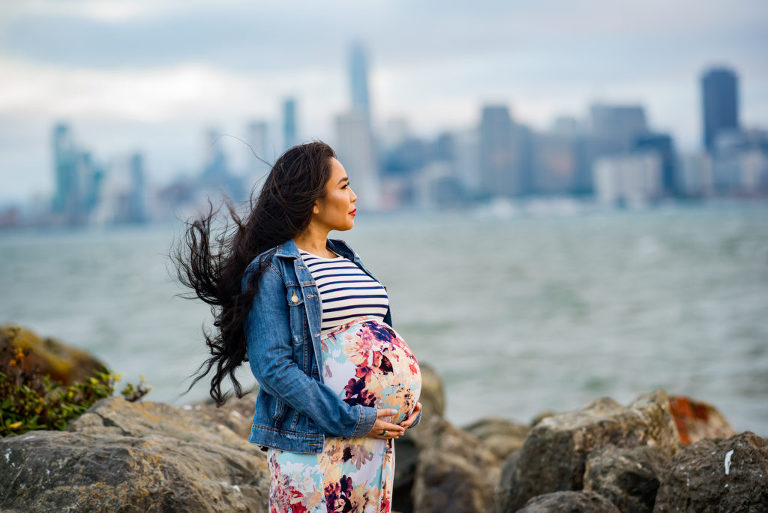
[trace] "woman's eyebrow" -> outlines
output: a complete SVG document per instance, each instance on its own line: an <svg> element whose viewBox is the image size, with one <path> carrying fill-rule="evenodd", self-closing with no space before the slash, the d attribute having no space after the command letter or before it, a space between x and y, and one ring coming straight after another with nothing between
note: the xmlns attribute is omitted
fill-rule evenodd
<svg viewBox="0 0 768 513"><path fill-rule="evenodd" d="M341 184L341 182L346 181L344 180L348 181L348 177L344 176L346 177L342 177L337 183L337 184Z"/></svg>

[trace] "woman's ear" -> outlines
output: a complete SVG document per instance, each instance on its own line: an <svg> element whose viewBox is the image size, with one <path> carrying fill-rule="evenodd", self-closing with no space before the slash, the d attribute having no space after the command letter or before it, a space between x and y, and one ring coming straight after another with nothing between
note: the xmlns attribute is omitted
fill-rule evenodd
<svg viewBox="0 0 768 513"><path fill-rule="evenodd" d="M313 214L317 215L318 214L320 213L320 199L316 199L316 200L313 207Z"/></svg>

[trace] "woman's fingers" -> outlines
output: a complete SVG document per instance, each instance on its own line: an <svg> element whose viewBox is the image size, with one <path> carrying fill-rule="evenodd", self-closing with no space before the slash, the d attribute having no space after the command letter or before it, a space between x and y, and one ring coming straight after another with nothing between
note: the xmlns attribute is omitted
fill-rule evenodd
<svg viewBox="0 0 768 513"><path fill-rule="evenodd" d="M388 417L396 414L398 410L388 409L382 409L377 411L377 419L375 422L373 427L367 436L372 438L385 439L395 438L403 433L405 429L401 426L387 421L382 417Z"/></svg>
<svg viewBox="0 0 768 513"><path fill-rule="evenodd" d="M415 407L410 416L400 424L402 426L407 429L414 423L420 412L422 408L421 402L417 402Z"/></svg>

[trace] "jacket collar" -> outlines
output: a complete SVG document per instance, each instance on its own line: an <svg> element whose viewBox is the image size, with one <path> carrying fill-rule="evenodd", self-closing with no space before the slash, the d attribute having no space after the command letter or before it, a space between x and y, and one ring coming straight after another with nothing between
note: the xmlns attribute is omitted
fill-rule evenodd
<svg viewBox="0 0 768 513"><path fill-rule="evenodd" d="M292 238L278 245L276 249L275 255L279 257L290 258L294 259L300 257L299 250ZM349 259L354 260L354 251L342 240L329 238L327 241L327 247L336 253Z"/></svg>

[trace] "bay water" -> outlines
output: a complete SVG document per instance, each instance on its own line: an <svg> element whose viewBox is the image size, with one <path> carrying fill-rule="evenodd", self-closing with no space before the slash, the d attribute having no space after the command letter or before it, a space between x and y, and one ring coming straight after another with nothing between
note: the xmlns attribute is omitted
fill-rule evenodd
<svg viewBox="0 0 768 513"><path fill-rule="evenodd" d="M435 367L445 382L448 418L459 425L490 415L526 422L544 410L562 411L578 408L599 397L609 396L622 403L659 388L715 404L736 428L768 436L768 202L753 202L663 206L652 210L515 213L441 212L358 215L354 230L329 236L346 240L388 288L394 325L420 360ZM208 396L208 383L205 379L184 395L192 374L207 356L201 329L212 325L209 308L200 301L184 299L168 254L184 229L181 224L125 228L0 233L0 323L15 323L90 351L134 384L142 374L153 389L146 399L184 405ZM254 380L246 363L237 374L247 387Z"/></svg>

